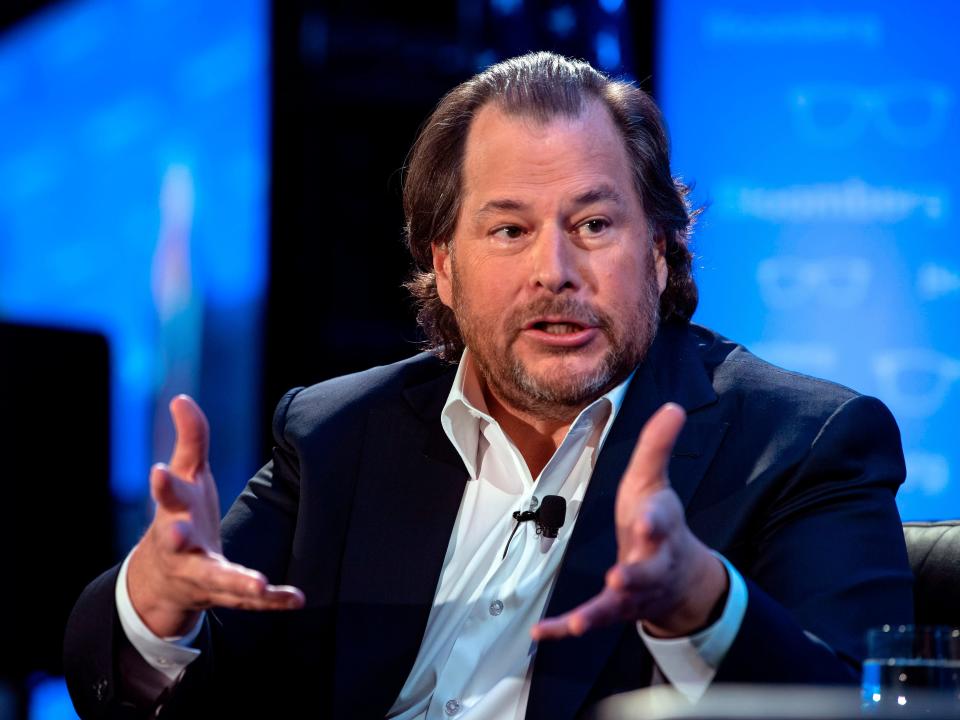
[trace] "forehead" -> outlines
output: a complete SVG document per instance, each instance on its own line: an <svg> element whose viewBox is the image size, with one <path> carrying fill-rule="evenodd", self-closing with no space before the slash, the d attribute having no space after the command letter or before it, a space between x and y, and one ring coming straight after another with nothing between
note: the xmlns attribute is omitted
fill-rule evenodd
<svg viewBox="0 0 960 720"><path fill-rule="evenodd" d="M463 170L464 206L486 201L493 195L520 196L544 200L576 195L600 186L614 187L623 197L635 197L633 176L622 136L605 106L598 100L587 103L583 111L576 117L557 116L546 122L523 116L508 115L492 103L480 109L471 124L466 143Z"/></svg>

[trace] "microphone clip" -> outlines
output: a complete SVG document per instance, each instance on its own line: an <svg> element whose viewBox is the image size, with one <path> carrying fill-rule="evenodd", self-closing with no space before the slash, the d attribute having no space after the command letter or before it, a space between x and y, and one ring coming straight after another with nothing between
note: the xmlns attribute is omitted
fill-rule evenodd
<svg viewBox="0 0 960 720"><path fill-rule="evenodd" d="M514 511L511 516L517 521L506 544L502 558L505 559L510 543L522 522L532 521L536 522L536 534L544 538L556 539L560 527L564 524L566 508L566 501L562 496L549 495L544 497L543 502L536 510Z"/></svg>

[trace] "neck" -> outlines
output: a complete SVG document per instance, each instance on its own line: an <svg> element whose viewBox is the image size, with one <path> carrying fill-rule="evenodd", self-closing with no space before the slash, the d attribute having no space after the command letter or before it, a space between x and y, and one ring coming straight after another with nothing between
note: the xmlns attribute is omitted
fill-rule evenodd
<svg viewBox="0 0 960 720"><path fill-rule="evenodd" d="M514 407L505 402L484 381L482 389L489 413L498 423L505 434L513 441L527 465L532 477L536 479L564 439L580 408L574 409L557 417L542 417Z"/></svg>

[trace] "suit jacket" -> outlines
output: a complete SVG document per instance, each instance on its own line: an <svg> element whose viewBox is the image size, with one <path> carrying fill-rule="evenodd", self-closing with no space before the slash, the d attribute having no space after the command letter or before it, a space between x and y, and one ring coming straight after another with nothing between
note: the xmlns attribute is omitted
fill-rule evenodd
<svg viewBox="0 0 960 720"><path fill-rule="evenodd" d="M600 454L546 613L560 614L598 593L617 554L612 514L617 486L644 421L667 400L682 404L689 416L671 457L670 476L694 533L729 559L747 579L749 600L741 629L718 671L715 682L855 683L869 626L912 621L911 575L893 495L905 476L898 430L890 412L878 401L839 386L777 369L703 327L665 323L636 374ZM165 716L223 714L227 705L242 716L260 706L275 715L287 704L305 717L382 718L397 696L417 655L468 472L441 429L440 416L455 370L426 354L411 359L287 393L275 413L273 459L248 484L223 521L224 550L227 557L305 590L308 607L294 613L268 614L218 610L210 612L199 642L203 651L164 703ZM602 697L648 684L653 665L631 622L538 646L527 718L571 718ZM95 580L80 598L67 629L64 666L75 703L83 716L137 715L137 683L126 678L140 660L123 638L113 601L116 568Z"/></svg>

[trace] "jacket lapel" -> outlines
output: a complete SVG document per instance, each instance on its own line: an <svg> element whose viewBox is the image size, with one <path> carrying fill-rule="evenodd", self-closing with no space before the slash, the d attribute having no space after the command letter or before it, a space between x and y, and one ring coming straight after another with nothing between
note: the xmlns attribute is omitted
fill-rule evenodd
<svg viewBox="0 0 960 720"><path fill-rule="evenodd" d="M727 426L715 417L716 397L697 348L685 326L664 325L642 364L638 368L596 464L546 614L552 617L570 610L593 597L603 588L606 571L616 562L617 549L613 523L617 487L643 425L664 402L671 401L681 404L688 412L688 420L671 457L670 482L686 507L721 441ZM623 633L636 631L619 624L587 633L581 637L538 645L527 718L572 718L581 707ZM649 656L644 655L635 668L635 683L638 687L650 673Z"/></svg>
<svg viewBox="0 0 960 720"><path fill-rule="evenodd" d="M726 432L728 424L724 418L726 410L718 402L718 398L705 367L702 353L687 326L667 325L663 331L663 342L655 358L655 383L664 402L671 401L680 404L688 413L687 421L672 452L669 472L671 485L686 508L705 473Z"/></svg>
<svg viewBox="0 0 960 720"><path fill-rule="evenodd" d="M451 384L452 373L406 391L406 402L370 412L365 433L366 438L344 552L338 606L335 716L341 717L383 717L397 697L417 655L468 474L441 429L440 412Z"/></svg>

